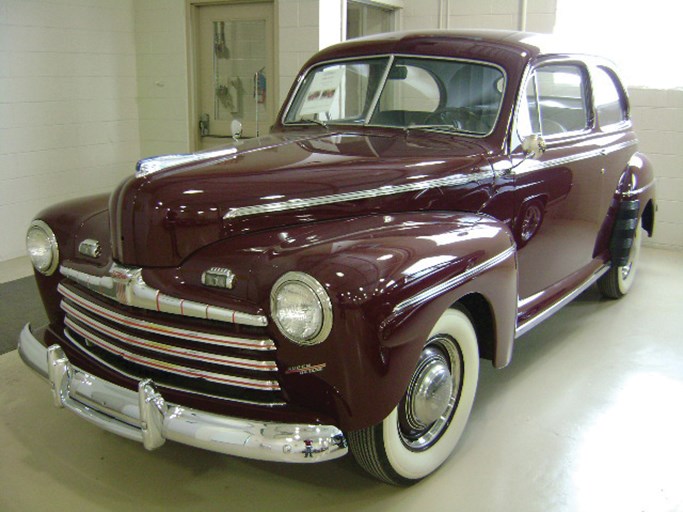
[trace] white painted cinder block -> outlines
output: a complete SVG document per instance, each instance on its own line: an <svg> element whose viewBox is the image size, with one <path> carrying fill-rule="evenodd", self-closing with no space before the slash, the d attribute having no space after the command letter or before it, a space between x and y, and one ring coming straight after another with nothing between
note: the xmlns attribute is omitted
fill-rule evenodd
<svg viewBox="0 0 683 512"><path fill-rule="evenodd" d="M36 0L32 1L2 1L0 5L0 175L0 261L20 256L24 253L24 235L29 222L43 208L53 203L92 193L110 191L123 176L132 172L132 166L139 155L139 144L133 0L104 1Z"/></svg>

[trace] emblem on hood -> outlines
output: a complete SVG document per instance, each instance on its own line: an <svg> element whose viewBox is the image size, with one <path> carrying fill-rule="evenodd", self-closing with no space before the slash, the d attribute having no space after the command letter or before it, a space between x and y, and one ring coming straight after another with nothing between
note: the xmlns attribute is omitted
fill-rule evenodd
<svg viewBox="0 0 683 512"><path fill-rule="evenodd" d="M202 273L202 283L206 286L221 288L232 289L234 284L235 274L230 269L219 267L213 267Z"/></svg>
<svg viewBox="0 0 683 512"><path fill-rule="evenodd" d="M91 239L86 239L81 241L78 249L79 253L85 256L96 259L101 255L101 248L100 244L97 240Z"/></svg>

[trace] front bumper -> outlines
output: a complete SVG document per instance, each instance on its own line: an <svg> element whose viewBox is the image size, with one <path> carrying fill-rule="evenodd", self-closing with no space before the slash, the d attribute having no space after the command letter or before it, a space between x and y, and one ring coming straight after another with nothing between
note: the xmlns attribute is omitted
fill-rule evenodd
<svg viewBox="0 0 683 512"><path fill-rule="evenodd" d="M348 452L347 442L343 434L337 427L329 425L308 425L260 422L218 415L167 403L150 379L140 381L137 393L85 372L70 363L58 345L45 348L35 337L27 324L20 333L18 344L19 355L27 365L50 382L55 406L68 408L82 418L108 431L142 443L149 451L162 446L167 439L220 453L260 460L301 463L316 462L339 458Z"/></svg>

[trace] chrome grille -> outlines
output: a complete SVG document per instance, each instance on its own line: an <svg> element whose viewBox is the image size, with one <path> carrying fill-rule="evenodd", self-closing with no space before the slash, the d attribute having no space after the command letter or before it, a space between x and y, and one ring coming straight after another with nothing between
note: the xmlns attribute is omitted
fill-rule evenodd
<svg viewBox="0 0 683 512"><path fill-rule="evenodd" d="M65 314L65 335L73 346L93 359L126 376L140 379L151 377L161 386L203 395L241 402L272 406L285 404L277 377L278 368L275 359L275 346L272 340L258 333L264 329L252 327L247 335L234 326L232 332L222 334L231 329L223 323L214 329L209 320L199 321L188 320L188 324L203 324L188 328L173 327L163 313L152 313L121 305L95 294L79 285L65 281L59 285L58 291L62 296L61 307Z"/></svg>

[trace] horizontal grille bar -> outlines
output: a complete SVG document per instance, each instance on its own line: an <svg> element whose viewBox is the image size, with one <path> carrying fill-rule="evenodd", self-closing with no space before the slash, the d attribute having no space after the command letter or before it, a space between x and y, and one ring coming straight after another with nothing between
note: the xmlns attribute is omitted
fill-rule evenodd
<svg viewBox="0 0 683 512"><path fill-rule="evenodd" d="M136 308L113 303L65 280L57 288L63 298L60 305L65 314L64 323L64 334L71 344L90 358L122 374L137 379L152 378L163 386L204 396L217 397L238 402L268 406L285 404L277 377L278 367L275 358L275 343L251 327L242 335L243 328L234 327L232 332L221 334L227 328L204 320L189 321L192 328L173 327L163 313L138 312Z"/></svg>
<svg viewBox="0 0 683 512"><path fill-rule="evenodd" d="M251 350L275 350L275 345L271 339L246 339L181 329L133 318L102 307L87 299L60 283L58 287L59 293L90 312L127 327L167 336L171 336L187 340Z"/></svg>
<svg viewBox="0 0 683 512"><path fill-rule="evenodd" d="M67 317L65 320L66 325L72 330L81 336L87 341L94 344L107 351L135 363L187 377L198 378L221 384L225 384L253 389L275 391L280 389L277 381L263 381L224 375L175 364L151 358L130 352L106 341L100 337L89 332L78 325Z"/></svg>
<svg viewBox="0 0 683 512"><path fill-rule="evenodd" d="M274 394L273 399L267 401L259 400L251 400L247 398L242 398L228 397L215 393L202 392L169 383L159 383L163 388L202 396L222 400L226 400L246 404L272 407L283 406L287 404L283 401L278 399L279 394ZM140 380L140 376L132 372L122 369L118 366L113 364L91 350L79 342L65 330L65 335L74 347L84 354L90 359L96 362L100 365L108 368L130 379L136 380Z"/></svg>
<svg viewBox="0 0 683 512"><path fill-rule="evenodd" d="M125 305L148 310L183 316L258 327L267 327L267 318L262 315L257 315L195 301L180 298L165 294L158 289L149 286L144 281L141 268L123 266L113 263L108 270L108 275L100 276L79 271L64 265L60 265L60 273L66 277L100 295Z"/></svg>
<svg viewBox="0 0 683 512"><path fill-rule="evenodd" d="M271 361L254 361L189 349L172 346L148 340L119 331L90 318L65 301L61 302L61 307L68 315L65 322L70 322L69 317L75 318L87 326L96 331L136 347L174 356L178 356L197 361L251 370L266 371L277 371L277 365Z"/></svg>

